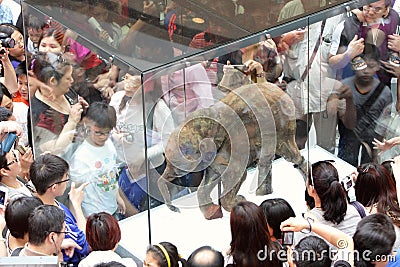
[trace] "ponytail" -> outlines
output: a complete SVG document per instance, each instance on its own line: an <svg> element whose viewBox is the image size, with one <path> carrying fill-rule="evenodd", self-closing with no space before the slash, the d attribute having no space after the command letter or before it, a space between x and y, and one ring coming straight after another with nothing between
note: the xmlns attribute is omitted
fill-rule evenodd
<svg viewBox="0 0 400 267"><path fill-rule="evenodd" d="M324 212L323 216L325 220L338 224L343 221L347 211L347 199L346 194L342 186L338 180L333 180L335 181L331 182L329 187L323 194L319 196L321 200L321 207Z"/></svg>
<svg viewBox="0 0 400 267"><path fill-rule="evenodd" d="M320 161L312 165L312 174L314 182L314 187L319 198L321 202L321 207L324 213L323 216L324 219L333 223L338 224L342 222L346 214L347 210L347 197L345 192L342 186L339 181L339 178L337 170L334 165L327 161Z"/></svg>

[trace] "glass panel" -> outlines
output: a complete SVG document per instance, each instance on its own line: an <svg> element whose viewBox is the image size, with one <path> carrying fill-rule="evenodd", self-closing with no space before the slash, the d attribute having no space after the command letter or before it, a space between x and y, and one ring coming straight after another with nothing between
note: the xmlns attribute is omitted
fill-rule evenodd
<svg viewBox="0 0 400 267"><path fill-rule="evenodd" d="M195 225L203 225L209 219L229 216L218 204L229 210L240 194L259 203L271 189L271 185L260 180L255 169L259 158L258 175L262 178L270 176L271 161L279 156L287 160L282 176L293 175L299 188L304 189L303 177L293 163L307 174L307 163L301 159L316 161L315 156L308 154L315 144L323 148L323 155L354 158L356 152L347 152L362 139L359 135L349 143L338 145L337 133L347 133L343 126L351 128L356 118L363 125L381 125L381 136L388 123L377 123L379 113L387 116L380 120L390 119L391 109L384 109L390 98L385 87L381 110L375 110L372 120L366 116L358 117L354 80L341 81L350 61L344 53L358 26L354 27L355 15L346 14L342 4L355 1L289 1L256 1L248 6L232 1L206 1L185 0L147 2L143 8L141 1L130 2L126 7L117 1L59 1L27 0L23 4L24 13L38 18L39 22L45 24L43 40L27 65L36 77L29 77L32 90L35 86L39 89L31 95L32 138L36 155L47 150L70 160L72 179L78 182L84 172L89 171L98 188L92 202L116 216L129 217L121 223L122 230L138 238L134 244L125 237L121 243L134 252L143 251L147 244L170 239L188 255L205 233L198 230L191 247L177 237L187 238ZM126 208L125 216L120 215L117 198L108 199L97 192L115 192L117 181ZM364 69L360 79L372 79L375 65L367 59L356 61L353 65ZM278 189L278 196L290 198L299 210L303 210L304 191L293 193L296 198ZM90 111L96 101L108 102L115 109L116 125L109 118L109 107L98 108L91 116ZM333 7L330 17L323 24L316 12ZM106 159L97 149L109 143L111 159ZM366 31L364 39L377 42L380 34ZM181 209L182 216L169 210L163 203L172 200L171 210ZM84 166L82 162L90 162L96 171ZM362 128L357 130L361 134L373 134ZM309 128L315 129L316 136L310 135ZM390 57L386 52L380 59L386 60ZM249 178L244 182L244 174L247 170ZM351 95L356 106L350 106ZM198 188L202 180L207 186ZM297 147L304 149L301 156ZM273 177L274 181L285 177ZM88 208L85 215L93 211Z"/></svg>
<svg viewBox="0 0 400 267"><path fill-rule="evenodd" d="M321 84L321 92L324 92L325 83L332 84L332 80L328 78L336 78L332 93L327 100L327 112L325 117L333 117L335 121L338 120L338 127L339 139L337 143L337 150L332 147L336 138L334 129L324 133L325 137L321 147L331 147L330 152L337 152L338 157L356 167L363 163L374 161L380 162L394 155L394 150L383 156L377 156L378 150L373 149L373 138L381 140L383 136L389 134L389 138L393 136L393 128L387 132L388 125L394 116L396 99L396 87L391 81L396 76L389 72L399 63L398 52L391 50L391 40L397 39L398 29L398 15L396 11L385 6L385 1L378 1L370 4L365 4L362 11L358 10L360 16L364 17L365 22L361 23L353 16L346 16L342 23L337 24L331 37L326 39L331 41L328 71L334 71L335 76L327 77ZM323 124L317 127L323 130ZM354 39L355 34L361 39Z"/></svg>

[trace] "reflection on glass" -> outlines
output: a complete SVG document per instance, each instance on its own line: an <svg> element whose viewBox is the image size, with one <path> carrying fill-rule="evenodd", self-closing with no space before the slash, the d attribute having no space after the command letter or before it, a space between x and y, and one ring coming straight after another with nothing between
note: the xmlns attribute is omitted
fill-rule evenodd
<svg viewBox="0 0 400 267"><path fill-rule="evenodd" d="M46 53L38 53L32 62L32 70L37 78L44 86L40 86L33 97L31 97L32 113L33 140L35 147L36 156L47 151L57 154L63 154L64 150L71 144L74 136L74 132L80 120L81 114L83 110L80 102L72 105L68 101L64 94L68 92L73 82L72 73L72 65L66 61L64 57L60 54Z"/></svg>
<svg viewBox="0 0 400 267"><path fill-rule="evenodd" d="M278 21L288 20L288 19L296 17L305 13L309 14L318 10L326 5L326 1L324 0L292 0L285 4L285 5L282 9L279 14Z"/></svg>
<svg viewBox="0 0 400 267"><path fill-rule="evenodd" d="M275 26L282 21L303 14L310 14L328 6L325 1L289 1L279 0L259 1L255 0L239 1L224 0L220 1L184 1L180 0L170 1L163 0L140 2L124 2L112 0L88 1L69 1L61 5L61 1L30 0L26 2L45 13L51 17L57 17L62 24L73 31L68 31L66 35L75 39L77 34L85 40L83 44L93 50L91 46L103 46L114 54L143 59L134 63L141 69L149 69L156 63L167 63L177 56L166 52L162 48L168 46L171 42L185 54L190 55L206 48L226 43ZM199 37L194 37L200 33L205 33L205 44L200 45L192 44ZM140 42L146 42L156 53L152 55L141 52L145 47ZM330 1L329 5L334 5L342 1ZM163 51L158 53L157 49Z"/></svg>

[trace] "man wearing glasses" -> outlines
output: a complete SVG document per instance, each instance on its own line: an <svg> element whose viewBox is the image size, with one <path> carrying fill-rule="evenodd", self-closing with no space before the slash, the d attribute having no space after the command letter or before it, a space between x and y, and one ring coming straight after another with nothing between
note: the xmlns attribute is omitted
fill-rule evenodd
<svg viewBox="0 0 400 267"><path fill-rule="evenodd" d="M29 217L29 239L20 253L19 256L55 256L59 254L62 249L70 255L74 253L74 248L78 247L75 242L67 241L64 238L67 232L66 231L65 216L64 211L52 205L42 205L35 208Z"/></svg>
<svg viewBox="0 0 400 267"><path fill-rule="evenodd" d="M34 189L31 183L32 182L24 183L19 180L22 178L18 178L18 175L21 171L21 167L18 156L18 151L12 149L12 150L8 152L3 155L0 155L0 178L1 180L0 185L6 187L8 190L8 194L10 199L23 196L32 196L32 193L34 193Z"/></svg>
<svg viewBox="0 0 400 267"><path fill-rule="evenodd" d="M74 253L68 253L71 251L62 250L64 258L64 262L73 263L75 267L82 258L88 254L89 248L84 231L86 226L86 222L81 207L83 196L83 190L88 184L82 184L79 188L75 188L75 184L71 183L71 188L69 196L71 211L64 205L58 202L55 198L63 195L65 190L66 190L69 179L67 174L69 169L69 165L64 159L52 154L39 155L31 165L30 170L30 177L37 191L37 196L41 199L44 204L55 206L58 210L63 210L65 214L65 228L69 231L65 234L65 238L73 240L80 248L75 248Z"/></svg>

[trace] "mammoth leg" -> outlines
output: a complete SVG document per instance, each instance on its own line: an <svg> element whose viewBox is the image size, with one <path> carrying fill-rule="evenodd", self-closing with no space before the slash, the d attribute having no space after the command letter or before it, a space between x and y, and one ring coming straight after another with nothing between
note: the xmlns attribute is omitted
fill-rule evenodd
<svg viewBox="0 0 400 267"><path fill-rule="evenodd" d="M221 204L224 209L230 212L232 208L238 201L243 200L244 200L244 196L239 196L237 195L240 188L247 176L247 171L244 171L243 175L238 179L222 179L222 181L223 191L221 196L220 199Z"/></svg>
<svg viewBox="0 0 400 267"><path fill-rule="evenodd" d="M272 162L274 158L276 152L275 151L276 148L275 139L271 140L272 133L264 130L261 137L262 143L261 141L260 157L258 163L258 179L257 184L256 195L266 195L272 193Z"/></svg>
<svg viewBox="0 0 400 267"><path fill-rule="evenodd" d="M210 195L219 180L220 174L211 168L207 168L205 172L204 178L201 182L198 188L197 194L199 206L205 218L209 220L223 217L222 216L222 211L219 205L214 204Z"/></svg>
<svg viewBox="0 0 400 267"><path fill-rule="evenodd" d="M271 194L272 192L272 159L267 159L269 160L264 160L259 162L258 167L259 172L258 177L258 186L256 190L256 195L264 195Z"/></svg>
<svg viewBox="0 0 400 267"><path fill-rule="evenodd" d="M169 166L169 164L167 164L167 166L163 173L160 177L157 182L159 189L163 197L165 203L169 209L175 212L180 212L179 208L178 208L171 204L171 198L167 183L173 181L176 177L172 174L174 173Z"/></svg>
<svg viewBox="0 0 400 267"><path fill-rule="evenodd" d="M293 137L285 139L286 140L280 139L277 145L277 148L276 153L281 156L286 160L290 162L294 163L295 167L299 169L302 174L304 180L306 181L307 177L307 172L309 168L308 163L302 155L301 155L299 150L296 144L293 135Z"/></svg>

